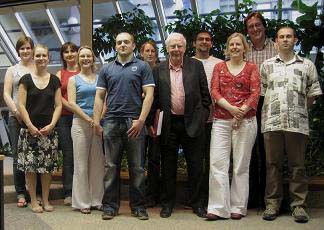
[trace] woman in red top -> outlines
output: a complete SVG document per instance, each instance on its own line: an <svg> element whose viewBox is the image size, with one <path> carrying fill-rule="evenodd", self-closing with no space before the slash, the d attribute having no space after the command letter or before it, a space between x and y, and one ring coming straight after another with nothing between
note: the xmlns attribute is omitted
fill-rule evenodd
<svg viewBox="0 0 324 230"><path fill-rule="evenodd" d="M211 84L211 94L212 98L215 103L215 109L213 115L214 120L212 128L210 150L210 170L209 189L210 187L207 219L216 220L220 218L225 218L240 219L247 214L247 205L249 189L249 167L251 152L256 136L257 127L256 118L256 110L260 92L260 76L256 65L244 60L246 54L248 50L248 45L244 36L239 33L234 33L228 38L225 53L229 60L217 64L214 68ZM233 154L233 170L231 187L229 184L229 174L230 158L231 151Z"/></svg>
<svg viewBox="0 0 324 230"><path fill-rule="evenodd" d="M62 45L60 52L61 59L63 63L63 68L58 71L56 75L60 78L61 82L62 102L63 107L61 116L58 122L57 127L59 138L59 142L60 148L63 153L63 178L64 198L65 196L64 203L66 205L71 205L72 201L72 195L73 173L74 169L73 164L73 144L71 136L71 129L72 125L73 115L71 107L68 102L67 91L67 87L68 81L70 77L79 73L79 68L76 60L78 48L73 42L67 42Z"/></svg>

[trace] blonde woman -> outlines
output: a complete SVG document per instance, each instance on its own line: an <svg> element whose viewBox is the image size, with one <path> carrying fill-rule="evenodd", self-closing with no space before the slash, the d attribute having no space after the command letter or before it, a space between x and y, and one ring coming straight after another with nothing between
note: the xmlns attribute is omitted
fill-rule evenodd
<svg viewBox="0 0 324 230"><path fill-rule="evenodd" d="M225 55L230 59L215 65L211 83L211 92L212 98L215 104L215 109L213 113L213 122L211 134L210 155L209 198L207 219L216 220L222 218L240 219L247 214L247 205L249 190L249 167L252 149L256 136L257 128L256 117L256 112L260 91L260 78L257 66L244 60L248 49L248 45L244 36L239 33L233 33L227 40ZM233 172L231 186L229 184L229 168L231 151L233 156Z"/></svg>
<svg viewBox="0 0 324 230"><path fill-rule="evenodd" d="M103 153L102 138L94 134L93 129L94 124L92 116L98 76L95 73L95 56L91 48L87 46L81 46L78 52L77 61L80 68L80 73L70 78L68 85L68 101L74 113L74 115L71 132L73 141L74 168L72 198L72 207L80 210L81 213L86 214L90 214L91 207L101 208L104 186L103 182L104 176L104 165L105 159Z"/></svg>
<svg viewBox="0 0 324 230"><path fill-rule="evenodd" d="M62 107L61 98L60 82L58 78L47 71L47 67L49 60L49 54L48 47L39 44L34 47L33 60L34 58L36 68L34 73L23 75L19 82L18 99L18 107L23 122L19 137L18 146L18 169L24 171L26 175L26 180L31 199L31 207L32 211L39 213L46 211L50 212L54 210L53 206L48 202L49 191L51 180L51 173L55 170L57 157L58 143L58 137L54 128L60 116ZM41 174L43 207L38 204L36 197L36 173Z"/></svg>

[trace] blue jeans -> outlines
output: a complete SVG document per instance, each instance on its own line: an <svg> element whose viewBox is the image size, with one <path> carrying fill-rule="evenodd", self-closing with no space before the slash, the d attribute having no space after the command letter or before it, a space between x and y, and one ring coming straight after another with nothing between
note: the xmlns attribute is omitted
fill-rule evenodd
<svg viewBox="0 0 324 230"><path fill-rule="evenodd" d="M57 124L57 128L59 139L59 147L62 151L63 155L63 181L64 197L72 196L73 172L74 174L73 152L73 144L71 134L71 129L72 125L73 115L62 115Z"/></svg>
<svg viewBox="0 0 324 230"><path fill-rule="evenodd" d="M10 116L8 120L9 136L11 144L13 155L13 169L14 183L17 196L18 197L23 196L28 199L29 198L29 194L27 192L25 184L25 174L24 172L17 169L18 143L19 133L22 126L14 116ZM37 185L36 190L37 194L41 194L41 187L40 178L38 175L37 180Z"/></svg>
<svg viewBox="0 0 324 230"><path fill-rule="evenodd" d="M128 138L127 131L132 125L132 118L118 118L116 119L110 119L105 121L103 127L103 134L106 157L107 169L104 182L105 186L105 191L103 199L103 204L104 210L111 209L118 211L120 204L120 173L121 161L124 150L126 150L129 173L129 188L130 206L132 210L139 209L144 209L145 199L144 193L145 189L144 184L145 180L144 167L144 147L145 135L144 128L138 138Z"/></svg>

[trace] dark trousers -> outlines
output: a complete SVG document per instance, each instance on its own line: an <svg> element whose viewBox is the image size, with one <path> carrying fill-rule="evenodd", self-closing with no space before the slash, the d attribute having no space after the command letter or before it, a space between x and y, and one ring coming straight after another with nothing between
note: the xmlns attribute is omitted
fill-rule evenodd
<svg viewBox="0 0 324 230"><path fill-rule="evenodd" d="M160 196L160 182L161 184L160 175L160 144L159 137L151 138L153 137L147 136L147 155L148 163L147 180L146 199L149 200L156 202L159 202Z"/></svg>
<svg viewBox="0 0 324 230"><path fill-rule="evenodd" d="M253 147L250 164L249 177L249 189L250 187L248 206L249 208L264 207L264 200L266 181L266 157L265 152L264 141L263 136L261 132L261 113L263 102L264 97L260 97L258 105L256 117L257 119L257 135L255 143Z"/></svg>
<svg viewBox="0 0 324 230"><path fill-rule="evenodd" d="M62 151L63 155L63 181L64 197L67 197L72 196L73 172L74 174L73 152L73 144L71 134L71 129L72 125L73 115L68 115L64 116L62 115L57 124L57 128L59 140L59 146Z"/></svg>
<svg viewBox="0 0 324 230"><path fill-rule="evenodd" d="M212 122L210 122L205 124L205 135L204 154L204 170L203 177L201 185L202 196L203 201L203 205L206 206L208 205L209 187L209 181L210 161L210 146L211 136Z"/></svg>
<svg viewBox="0 0 324 230"><path fill-rule="evenodd" d="M104 210L112 209L118 211L120 204L120 173L121 161L124 150L126 150L129 175L129 190L130 206L132 210L137 209L144 209L145 199L145 190L144 155L145 135L144 128L138 137L134 138L128 138L127 132L132 125L132 118L120 118L118 119L105 120L103 127L103 135L107 168L104 182L105 188L104 196L102 202Z"/></svg>
<svg viewBox="0 0 324 230"><path fill-rule="evenodd" d="M21 126L17 119L13 116L10 116L8 120L9 136L13 153L13 174L16 193L18 198L22 196L26 198L27 199L29 199L29 195L26 190L25 181L25 174L24 172L17 169L18 145L19 131L20 133ZM37 194L42 194L40 177L38 174L37 179L37 185L36 190Z"/></svg>
<svg viewBox="0 0 324 230"><path fill-rule="evenodd" d="M167 143L161 146L162 158L162 186L161 201L162 207L168 207L173 208L175 203L176 193L177 164L178 156L178 148L180 144L183 149L187 165L189 184L191 193L190 196L191 204L193 208L202 207L202 200L201 185L203 174L203 161L204 139L204 131L200 136L192 138L186 134L186 131L183 116L171 116L171 125Z"/></svg>

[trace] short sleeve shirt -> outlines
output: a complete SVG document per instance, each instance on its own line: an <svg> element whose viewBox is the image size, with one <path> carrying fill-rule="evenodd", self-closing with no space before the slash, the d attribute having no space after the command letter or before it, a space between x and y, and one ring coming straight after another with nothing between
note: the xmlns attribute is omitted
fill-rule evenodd
<svg viewBox="0 0 324 230"><path fill-rule="evenodd" d="M213 99L218 101L223 98L232 105L239 107L246 105L253 108L246 113L245 118L249 118L256 115L256 110L260 93L260 76L257 67L254 63L247 62L241 72L234 76L230 72L225 62L220 62L215 66L211 83L211 95ZM231 119L234 117L227 110L216 104L213 114L214 118L223 119Z"/></svg>
<svg viewBox="0 0 324 230"><path fill-rule="evenodd" d="M26 88L27 93L26 104L26 109L29 115L31 121L36 128L41 128L47 125L51 122L55 107L54 108L55 102L55 94L57 89L61 86L59 78L51 73L49 82L47 86L43 89L37 88L32 79L31 74L26 74L20 79L19 84L23 84Z"/></svg>
<svg viewBox="0 0 324 230"><path fill-rule="evenodd" d="M309 136L309 126L307 106L307 98L314 96L321 95L322 93L320 86L316 69L313 63L308 59L295 55L293 59L286 63L283 62L278 55L265 61L261 66L261 94L265 97L262 111L261 130L263 133L271 131L285 131L301 133Z"/></svg>
<svg viewBox="0 0 324 230"><path fill-rule="evenodd" d="M117 59L103 66L99 73L97 88L107 90L107 96L106 102L107 106L107 111L104 118L116 118L121 117L137 119L141 113L142 105L142 87L146 87L149 86L154 87L155 85L151 69L147 63L134 57L132 60L124 64L120 63Z"/></svg>

